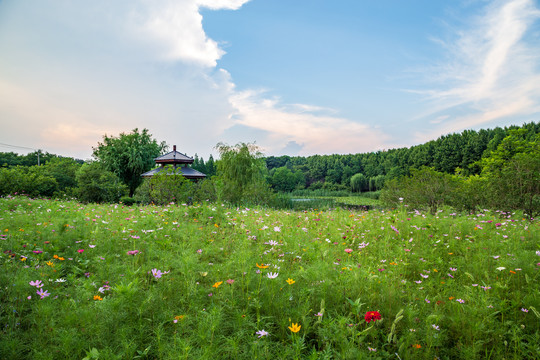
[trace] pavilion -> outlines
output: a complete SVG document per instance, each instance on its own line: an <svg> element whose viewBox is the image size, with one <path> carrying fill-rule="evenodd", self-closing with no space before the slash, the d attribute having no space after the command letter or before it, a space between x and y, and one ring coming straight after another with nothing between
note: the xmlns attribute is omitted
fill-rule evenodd
<svg viewBox="0 0 540 360"><path fill-rule="evenodd" d="M170 175L182 174L185 178L196 181L206 178L205 174L198 171L187 166L193 163L194 159L186 155L176 151L176 145L173 145L173 151L154 159L157 165L161 166L142 174L141 176L146 178L150 178L154 175L164 170L166 166L171 165L175 171Z"/></svg>

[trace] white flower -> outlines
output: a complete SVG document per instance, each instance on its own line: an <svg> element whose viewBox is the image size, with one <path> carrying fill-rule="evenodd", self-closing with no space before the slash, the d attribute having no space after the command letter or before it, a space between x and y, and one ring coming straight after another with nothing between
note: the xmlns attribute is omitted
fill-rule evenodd
<svg viewBox="0 0 540 360"><path fill-rule="evenodd" d="M505 267L500 267L496 268L496 270L502 271L506 269Z"/></svg>
<svg viewBox="0 0 540 360"><path fill-rule="evenodd" d="M269 279L273 279L278 277L279 273L275 273L269 272L267 275L267 276Z"/></svg>

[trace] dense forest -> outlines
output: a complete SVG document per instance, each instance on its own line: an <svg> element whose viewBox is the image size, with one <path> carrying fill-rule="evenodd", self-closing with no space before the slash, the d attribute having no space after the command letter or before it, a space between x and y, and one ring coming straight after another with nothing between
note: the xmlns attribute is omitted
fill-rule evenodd
<svg viewBox="0 0 540 360"><path fill-rule="evenodd" d="M521 126L515 126L476 131L470 130L442 136L437 139L417 146L366 153L342 155L315 155L307 157L275 156L265 157L268 172L268 180L275 189L283 191L290 191L294 189L308 188L313 189L324 188L332 190L354 190L355 181L351 182L352 178L360 179L358 191L369 191L380 190L386 181L405 175L410 175L412 168L430 167L439 172L453 174L459 171L463 176L476 175L480 174L481 168L478 162L484 157L488 157L509 134L511 130L524 129L524 140L531 141L540 131L540 123L531 122Z"/></svg>

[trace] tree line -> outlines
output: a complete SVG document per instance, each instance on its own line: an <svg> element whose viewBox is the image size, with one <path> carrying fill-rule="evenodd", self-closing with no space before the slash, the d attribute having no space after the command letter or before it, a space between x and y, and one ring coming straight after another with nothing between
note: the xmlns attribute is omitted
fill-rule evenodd
<svg viewBox="0 0 540 360"><path fill-rule="evenodd" d="M382 189L386 181L406 175L411 175L411 169L418 169L422 167L431 167L436 171L448 174L454 174L458 168L463 176L480 175L481 169L478 163L483 157L487 157L491 152L495 151L504 138L508 136L512 130L523 129L525 139L531 139L540 132L540 123L531 122L520 126L514 126L476 131L470 130L442 136L435 140L417 146L365 153L341 155L316 155L305 157L293 156L270 156L265 158L268 171L268 180L272 187L280 191L291 191L295 189L318 189L364 191L373 191Z"/></svg>
<svg viewBox="0 0 540 360"><path fill-rule="evenodd" d="M540 138L540 123L530 123L522 125L446 135L424 144L411 147L366 153L342 155L315 155L307 157L275 156L265 157L254 144L242 143L232 146L220 143L215 147L221 157L215 161L211 155L207 161L195 155L192 167L207 174L207 180L198 183L186 182L177 177L157 176L145 182L139 175L155 167L154 159L167 151L166 143L156 141L146 129L123 133L116 137L105 135L93 150L93 160L83 164L78 160L47 154L40 165L21 166L36 155L15 156L11 153L0 153L0 196L17 193L22 193L34 196L72 196L87 202L139 201L161 203L210 199L238 204L243 202L260 203L278 202L285 199L275 194L301 189L315 190L322 189L359 192L386 189L385 201L390 205L397 205L398 198L406 194L412 203L428 205L432 210L443 204L463 204L469 211L489 202L476 194L489 191L500 195L497 204L508 204L519 200L521 210L527 200L529 212L535 208L538 198L536 173ZM413 196L413 184L427 183L430 178L438 194L451 192L468 195L452 199L429 199L425 197L427 186ZM181 191L170 191L176 182ZM507 194L514 194L511 200ZM417 195L423 191L423 197Z"/></svg>

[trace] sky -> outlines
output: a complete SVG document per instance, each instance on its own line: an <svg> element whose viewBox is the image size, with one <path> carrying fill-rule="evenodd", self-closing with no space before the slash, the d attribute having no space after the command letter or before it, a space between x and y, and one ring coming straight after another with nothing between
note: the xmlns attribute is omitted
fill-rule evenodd
<svg viewBox="0 0 540 360"><path fill-rule="evenodd" d="M215 144L256 143L266 156L362 153L421 144L444 135L469 129L477 130L540 121L540 5L537 0L461 0L447 1L423 0L117 0L0 0L0 151L24 153L34 149L87 160L104 135L116 136L146 127L155 139L190 156L216 156Z"/></svg>

